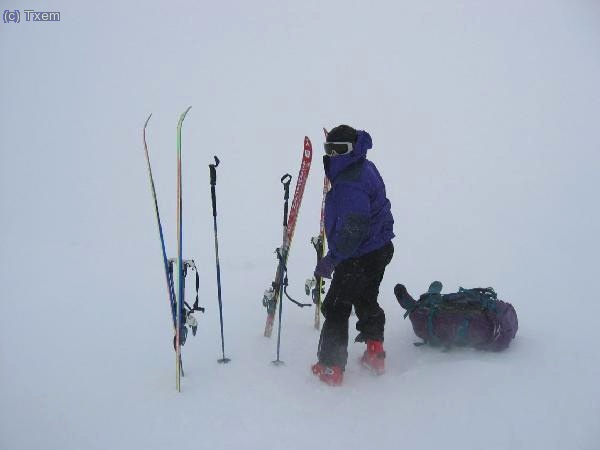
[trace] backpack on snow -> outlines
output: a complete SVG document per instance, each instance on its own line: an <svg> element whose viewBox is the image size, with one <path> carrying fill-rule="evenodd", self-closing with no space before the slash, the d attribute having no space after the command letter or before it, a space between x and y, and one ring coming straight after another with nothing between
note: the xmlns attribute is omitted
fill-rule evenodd
<svg viewBox="0 0 600 450"><path fill-rule="evenodd" d="M516 311L511 304L498 299L496 293L493 288L479 288L467 289L459 288L459 292L447 294L441 294L442 284L436 281L432 283L427 293L421 295L418 301L413 299L402 284L397 284L394 290L395 296L402 307L406 309L405 318L408 316L411 321L415 334L423 340L423 344L448 347L455 345L460 346L470 346L481 350L500 351L508 347L515 336L518 328L518 321Z"/></svg>

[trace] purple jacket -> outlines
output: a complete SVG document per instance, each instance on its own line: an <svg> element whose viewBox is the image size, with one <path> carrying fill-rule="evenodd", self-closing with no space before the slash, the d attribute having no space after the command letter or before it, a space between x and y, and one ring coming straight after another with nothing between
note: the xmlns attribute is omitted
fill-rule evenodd
<svg viewBox="0 0 600 450"><path fill-rule="evenodd" d="M336 265L346 259L363 255L380 248L389 242L394 237L393 228L393 219L390 202L387 198L384 182L374 164L366 158L367 149L372 148L372 139L366 131L357 131L357 139L352 153L332 157L325 155L323 159L325 172L331 183L331 188L325 198L325 228L329 249L328 254Z"/></svg>

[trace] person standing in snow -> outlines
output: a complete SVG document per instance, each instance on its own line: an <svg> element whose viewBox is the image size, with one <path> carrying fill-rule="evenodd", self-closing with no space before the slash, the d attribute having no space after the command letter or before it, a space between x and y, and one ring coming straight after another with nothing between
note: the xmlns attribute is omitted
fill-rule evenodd
<svg viewBox="0 0 600 450"><path fill-rule="evenodd" d="M359 333L354 342L365 342L368 346L361 359L361 363L378 375L383 374L385 353L383 349L385 315L377 300L380 286L386 266L390 263L394 250L391 240L394 236L390 202L387 198L384 182L375 165L365 157L368 150L372 148L372 137L365 131L357 130L347 125L339 125L329 132L324 146L326 154L323 158L325 173L331 183L331 190L326 194L324 216L326 235L330 251L316 264L315 275L333 279L321 309L325 319L321 332L318 350L318 362L311 367L313 372L322 381L331 385L341 385L347 360L349 318L353 305L358 319L356 326Z"/></svg>

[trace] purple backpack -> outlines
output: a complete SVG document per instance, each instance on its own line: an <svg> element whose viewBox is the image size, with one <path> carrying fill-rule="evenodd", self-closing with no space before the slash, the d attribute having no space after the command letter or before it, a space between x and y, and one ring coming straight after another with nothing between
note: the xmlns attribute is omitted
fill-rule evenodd
<svg viewBox="0 0 600 450"><path fill-rule="evenodd" d="M497 293L491 288L460 289L457 293L441 294L442 284L436 280L431 285L427 293L421 295L418 301L413 299L402 284L396 284L394 292L399 304L406 310L405 319L407 315L411 321L415 334L425 341L416 345L429 344L435 346L443 346L448 348L454 345L463 346L470 346L481 350L500 351L508 347L515 336L518 328L518 321L516 312L511 304L497 299Z"/></svg>

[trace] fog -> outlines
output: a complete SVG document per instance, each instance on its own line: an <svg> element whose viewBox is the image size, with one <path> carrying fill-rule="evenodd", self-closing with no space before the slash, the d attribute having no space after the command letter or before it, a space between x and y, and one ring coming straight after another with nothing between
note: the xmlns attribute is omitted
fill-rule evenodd
<svg viewBox="0 0 600 450"><path fill-rule="evenodd" d="M309 446L432 449L593 449L598 447L600 353L596 346L600 308L597 295L600 216L597 204L600 139L600 4L592 1L379 1L371 3L347 1L100 2L2 0L2 10L60 11L60 22L0 23L0 349L0 447L9 449L202 448L302 449ZM274 368L275 340L261 337L266 313L260 301L276 270L275 249L281 242L282 174L298 174L304 135L313 140L314 156L289 261L290 292L304 301L303 284L316 264L310 237L318 233L322 185L322 129L344 123L369 132L375 145L368 155L382 172L395 219L395 255L382 284L380 298L386 313L387 374L377 379L363 373L354 361L364 348L353 343L344 386L335 390L321 385L308 371L316 356L318 333L312 329L312 313L285 303L282 342L283 367ZM491 286L518 310L520 329L510 349L501 354L413 347L416 338L391 292L400 281L416 296L435 278L443 282L447 293L463 287ZM151 112L148 141L169 256L175 256L176 185L175 128L179 114L192 105L183 129L184 257L195 259L201 278L201 303L207 307L198 335L182 348L186 371L181 395L175 391L171 328L158 237L141 138L143 122ZM221 159L217 187L226 345L232 364L217 365L220 348L208 166L215 154Z"/></svg>

